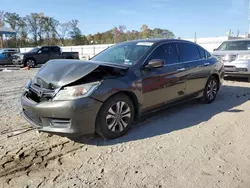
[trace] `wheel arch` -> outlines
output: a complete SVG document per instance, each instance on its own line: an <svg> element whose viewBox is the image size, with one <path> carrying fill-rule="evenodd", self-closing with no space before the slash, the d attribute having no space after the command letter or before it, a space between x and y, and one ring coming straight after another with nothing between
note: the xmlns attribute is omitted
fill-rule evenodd
<svg viewBox="0 0 250 188"><path fill-rule="evenodd" d="M37 64L37 60L33 57L27 57L26 59L25 57L24 64L26 67L26 62L29 60L34 60L35 62L35 64Z"/></svg>
<svg viewBox="0 0 250 188"><path fill-rule="evenodd" d="M209 81L209 78L213 76L214 77L215 77L219 84L218 87L218 91L220 88L220 84L221 86L220 79L220 78L218 74L217 73L213 73L208 79Z"/></svg>
<svg viewBox="0 0 250 188"><path fill-rule="evenodd" d="M138 120L140 116L141 113L140 106L138 98L135 93L134 93L130 91L122 90L120 91L119 91L115 93L114 93L107 98L106 99L103 103L103 104L108 100L113 97L120 94L123 94L129 97L133 104L135 109L135 115L134 120Z"/></svg>

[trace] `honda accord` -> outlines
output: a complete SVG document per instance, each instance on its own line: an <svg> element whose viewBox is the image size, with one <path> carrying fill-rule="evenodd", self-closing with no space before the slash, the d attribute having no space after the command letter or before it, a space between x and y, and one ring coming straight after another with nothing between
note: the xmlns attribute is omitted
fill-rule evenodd
<svg viewBox="0 0 250 188"><path fill-rule="evenodd" d="M35 77L27 82L26 88L21 98L22 110L23 117L39 131L63 135L80 135L97 133L102 136L108 139L113 139L124 135L129 129L134 121L138 120L141 116L168 106L192 99L200 99L205 103L212 103L215 99L222 83L224 75L224 68L223 63L213 56L202 47L194 43L188 41L171 39L150 39L146 40L139 40L126 42L115 45L105 50L93 57L90 61L72 60L52 60L46 63L38 72Z"/></svg>

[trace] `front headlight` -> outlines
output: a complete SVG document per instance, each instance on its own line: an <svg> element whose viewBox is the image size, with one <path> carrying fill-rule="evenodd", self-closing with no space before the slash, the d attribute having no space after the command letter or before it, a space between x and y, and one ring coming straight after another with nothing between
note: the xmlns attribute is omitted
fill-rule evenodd
<svg viewBox="0 0 250 188"><path fill-rule="evenodd" d="M24 57L24 55L20 55L18 56L19 58L17 59L23 59Z"/></svg>
<svg viewBox="0 0 250 188"><path fill-rule="evenodd" d="M87 84L74 86L66 87L59 91L53 99L54 100L72 100L76 99L90 96L97 88L101 83L102 82L92 82L94 83L89 83Z"/></svg>
<svg viewBox="0 0 250 188"><path fill-rule="evenodd" d="M248 55L239 55L237 56L237 60L250 60L250 54Z"/></svg>

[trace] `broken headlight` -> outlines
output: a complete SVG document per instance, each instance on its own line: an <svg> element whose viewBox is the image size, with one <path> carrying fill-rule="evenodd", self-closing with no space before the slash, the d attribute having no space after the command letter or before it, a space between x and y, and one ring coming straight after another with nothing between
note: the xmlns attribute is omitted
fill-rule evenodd
<svg viewBox="0 0 250 188"><path fill-rule="evenodd" d="M75 86L65 87L57 93L53 100L72 100L76 99L90 96L97 88L101 83L99 82L95 82L86 84L82 85L79 85Z"/></svg>

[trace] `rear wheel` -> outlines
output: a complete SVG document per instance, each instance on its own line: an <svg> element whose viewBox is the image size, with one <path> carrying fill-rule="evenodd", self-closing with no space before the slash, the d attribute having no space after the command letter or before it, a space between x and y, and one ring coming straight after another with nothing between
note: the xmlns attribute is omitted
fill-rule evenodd
<svg viewBox="0 0 250 188"><path fill-rule="evenodd" d="M213 76L211 76L207 82L207 83L204 89L203 95L202 99L201 97L202 102L207 103L208 103L208 104L213 102L216 98L218 92L219 84L218 80Z"/></svg>
<svg viewBox="0 0 250 188"><path fill-rule="evenodd" d="M124 94L119 94L112 97L105 102L100 110L100 111L97 118L96 128L96 132L103 137L108 139L112 139L117 138L125 134L129 129L134 119L134 106L132 102L129 97Z"/></svg>

